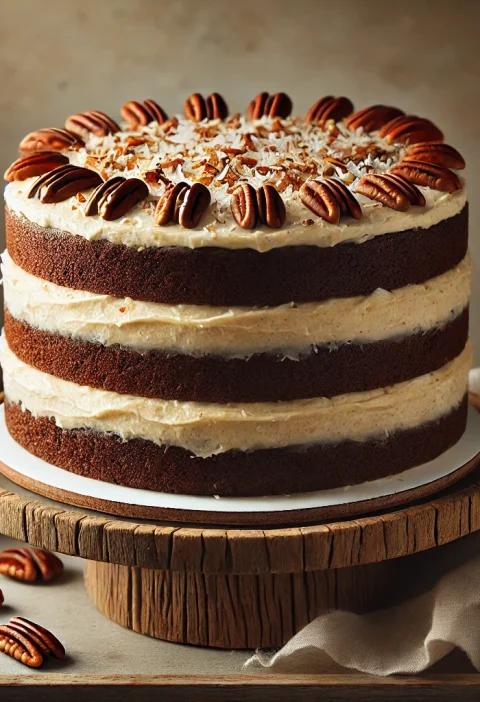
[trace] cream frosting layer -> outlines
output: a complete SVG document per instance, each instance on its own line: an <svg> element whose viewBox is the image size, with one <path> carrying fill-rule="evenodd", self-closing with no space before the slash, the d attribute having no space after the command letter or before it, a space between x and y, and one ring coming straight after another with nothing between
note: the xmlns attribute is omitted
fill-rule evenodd
<svg viewBox="0 0 480 702"><path fill-rule="evenodd" d="M329 247L346 242L362 243L372 238L383 234L415 228L428 228L459 213L465 205L467 197L466 187L452 194L421 188L426 200L426 207L412 207L406 212L396 211L356 194L363 210L362 220L344 219L337 225L333 225L312 214L301 202L297 192L293 192L289 197L286 223L280 230L274 230L265 228L250 230L241 229L231 217L227 208L218 213L218 202L214 201L198 227L193 230L184 229L178 225L158 226L153 223L152 208L138 205L125 217L109 223L98 216L85 217L79 200L71 199L55 204L43 204L37 198L27 199L26 194L35 179L31 178L21 182L10 183L5 189L5 200L9 210L43 227L52 228L78 235L88 240L105 239L114 244L123 244L140 249L149 247L182 246L193 248L212 246L233 249L251 248L260 252L291 245L313 245L321 247ZM186 180L179 175L175 180ZM312 223L308 226L304 225L305 220Z"/></svg>
<svg viewBox="0 0 480 702"><path fill-rule="evenodd" d="M180 446L203 458L233 449L248 450L341 441L347 439L362 441L374 437L386 437L392 432L421 425L444 415L459 404L466 391L468 374L472 359L470 343L460 356L439 370L393 386L372 391L346 394L333 397L273 403L227 404L223 405L148 399L80 386L44 373L20 361L1 339L0 357L3 367L6 398L13 403L19 403L33 415L52 418L63 429L85 428L99 432L113 432L124 439L143 438L164 446Z"/></svg>
<svg viewBox="0 0 480 702"><path fill-rule="evenodd" d="M282 353L291 357L311 350L312 345L353 341L363 342L416 332L443 325L459 314L469 302L471 258L467 256L458 266L422 284L409 286L390 292L379 289L369 296L329 300L318 303L289 304L268 308L235 308L186 305L169 305L123 299L65 288L33 276L17 266L6 251L1 258L6 305L13 317L41 330L107 345L118 344L140 350L162 349L191 354L210 353L233 357L244 357L253 353L268 352Z"/></svg>

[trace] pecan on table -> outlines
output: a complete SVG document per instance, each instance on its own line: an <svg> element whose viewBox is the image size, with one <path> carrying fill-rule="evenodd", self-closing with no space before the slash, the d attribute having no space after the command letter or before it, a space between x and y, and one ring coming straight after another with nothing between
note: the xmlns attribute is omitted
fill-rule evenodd
<svg viewBox="0 0 480 702"><path fill-rule="evenodd" d="M382 127L379 132L379 136L386 139L387 143L391 144L396 143L406 143L413 144L418 142L443 141L443 134L438 127L429 120L412 115L404 115L393 119Z"/></svg>
<svg viewBox="0 0 480 702"><path fill-rule="evenodd" d="M41 666L46 658L51 655L58 659L65 658L65 649L59 640L49 631L41 626L21 617L13 617L7 625L0 625L0 651L29 667L37 668Z"/></svg>
<svg viewBox="0 0 480 702"><path fill-rule="evenodd" d="M231 203L230 205L233 217L240 227L247 229L253 229L257 222L259 216L256 191L253 186L245 182L241 182L234 191L231 197Z"/></svg>
<svg viewBox="0 0 480 702"><path fill-rule="evenodd" d="M362 211L360 205L350 191L342 181L331 178L306 181L299 190L299 196L306 207L315 214L328 222L332 224L338 224L342 216L350 216L358 220L362 217Z"/></svg>
<svg viewBox="0 0 480 702"><path fill-rule="evenodd" d="M65 123L65 128L70 132L77 135L85 141L91 133L97 136L104 136L118 132L120 128L118 124L106 114L100 111L92 110L72 115L68 117Z"/></svg>
<svg viewBox="0 0 480 702"><path fill-rule="evenodd" d="M286 210L285 205L281 196L273 185L266 184L257 189L257 195L258 215L261 223L270 228L281 228L286 220Z"/></svg>
<svg viewBox="0 0 480 702"><path fill-rule="evenodd" d="M181 182L174 185L173 183L168 184L163 195L159 200L156 207L154 215L154 220L157 225L165 225L171 222L176 222L188 229L195 228L208 208L211 198L210 192L206 186L200 183L195 183L191 186L184 182Z"/></svg>
<svg viewBox="0 0 480 702"><path fill-rule="evenodd" d="M7 575L15 579L26 582L34 582L38 580L49 581L58 576L63 570L63 564L59 558L51 552L41 549L31 549L20 547L22 548L15 548L7 549L0 553L0 574Z"/></svg>
<svg viewBox="0 0 480 702"><path fill-rule="evenodd" d="M84 190L86 190L96 186L103 182L101 176L95 171L85 168L69 165L65 165L41 176L34 182L27 194L28 199L38 196L43 203L57 203L65 200Z"/></svg>
<svg viewBox="0 0 480 702"><path fill-rule="evenodd" d="M422 194L417 188L411 189L411 185L404 179L399 179L390 173L388 174L368 174L362 177L356 185L355 191L363 195L369 199L375 200L392 209L399 211L405 211L412 205L424 206L425 200Z"/></svg>
<svg viewBox="0 0 480 702"><path fill-rule="evenodd" d="M7 182L20 181L49 172L62 165L68 164L69 160L67 156L57 151L42 151L28 154L16 160L7 170L4 175L4 178Z"/></svg>
<svg viewBox="0 0 480 702"><path fill-rule="evenodd" d="M362 127L365 132L369 132L376 131L395 118L402 116L404 112L397 108L379 104L364 108L352 114L345 119L345 124L349 129L354 130Z"/></svg>
<svg viewBox="0 0 480 702"><path fill-rule="evenodd" d="M465 161L462 155L455 149L451 146L438 141L431 142L421 142L413 144L408 148L406 157L402 161L419 161L456 170L461 170L465 168Z"/></svg>
<svg viewBox="0 0 480 702"><path fill-rule="evenodd" d="M145 126L152 122L156 122L163 125L169 119L166 113L153 99L145 99L142 103L135 101L126 102L122 107L120 111L122 117L131 129L136 129L140 126Z"/></svg>
<svg viewBox="0 0 480 702"><path fill-rule="evenodd" d="M43 128L30 133L25 136L20 143L19 150L23 152L54 151L62 151L83 146L84 142L77 135L70 132L65 129L59 128Z"/></svg>
<svg viewBox="0 0 480 702"><path fill-rule="evenodd" d="M284 119L290 116L293 106L291 98L285 93L281 92L270 95L268 92L260 92L249 104L247 110L247 119L250 121L257 120L265 116L272 118L278 117Z"/></svg>
<svg viewBox="0 0 480 702"><path fill-rule="evenodd" d="M225 120L228 115L228 107L223 97L217 93L210 94L206 99L199 93L194 93L185 100L184 107L184 113L187 119L195 122L199 122L205 119L212 120L216 119Z"/></svg>
<svg viewBox="0 0 480 702"><path fill-rule="evenodd" d="M390 169L390 173L402 176L411 183L440 191L452 193L462 188L462 183L458 176L452 171L442 166L428 163L418 160L409 159L402 161L398 164Z"/></svg>
<svg viewBox="0 0 480 702"><path fill-rule="evenodd" d="M137 204L146 198L149 193L148 187L144 181L138 178L125 178L118 176L100 184L90 196L85 205L84 212L86 216L90 216L94 214L99 214L104 220L111 221L118 219L123 216L128 212Z"/></svg>
<svg viewBox="0 0 480 702"><path fill-rule="evenodd" d="M333 120L337 122L345 118L353 112L353 104L347 97L340 97L326 96L319 99L310 109L305 118L305 122L309 124L312 123L320 125L324 124L328 120Z"/></svg>

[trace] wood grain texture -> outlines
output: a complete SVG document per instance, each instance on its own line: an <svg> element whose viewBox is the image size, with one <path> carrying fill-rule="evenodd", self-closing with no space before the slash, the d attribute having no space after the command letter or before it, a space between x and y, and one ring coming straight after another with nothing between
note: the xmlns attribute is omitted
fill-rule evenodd
<svg viewBox="0 0 480 702"><path fill-rule="evenodd" d="M106 516L92 516L60 504L54 508L35 497L0 489L0 532L13 538L44 548L96 561L170 571L211 574L244 574L309 572L373 563L415 553L447 543L480 529L480 469L476 469L444 495L422 501L399 510L346 521L292 528L246 529L187 527L154 523L139 523Z"/></svg>
<svg viewBox="0 0 480 702"><path fill-rule="evenodd" d="M0 676L0 693L7 687L8 702L30 702L33 696L53 702L64 702L68 695L69 702L144 702L159 698L166 699L170 702L190 702L193 696L197 702L255 702L260 699L266 702L358 702L383 702L387 699L391 702L418 702L435 700L439 702L449 702L460 699L464 702L478 702L480 691L480 675L471 674L377 677L362 674L308 675L275 675L181 676L91 676L86 681L85 676L41 673L30 676Z"/></svg>

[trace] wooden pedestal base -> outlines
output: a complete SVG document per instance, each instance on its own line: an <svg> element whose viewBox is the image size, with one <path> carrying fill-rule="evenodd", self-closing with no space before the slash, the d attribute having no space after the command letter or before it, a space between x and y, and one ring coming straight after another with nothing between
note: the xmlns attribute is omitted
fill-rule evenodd
<svg viewBox="0 0 480 702"><path fill-rule="evenodd" d="M385 607L401 599L409 589L405 587L405 574L412 580L411 557L401 559L351 567L307 572L252 574L209 574L159 570L90 561L86 562L85 581L87 592L100 611L115 622L136 632L172 642L230 649L279 647L321 613L337 609L344 609L360 613Z"/></svg>

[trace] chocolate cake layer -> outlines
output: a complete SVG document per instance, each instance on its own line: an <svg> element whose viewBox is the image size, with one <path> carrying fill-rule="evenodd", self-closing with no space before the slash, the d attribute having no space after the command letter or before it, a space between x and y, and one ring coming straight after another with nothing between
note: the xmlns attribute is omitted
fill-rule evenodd
<svg viewBox="0 0 480 702"><path fill-rule="evenodd" d="M78 384L126 394L169 400L221 403L232 402L263 402L338 395L392 385L427 373L442 367L462 352L468 337L468 308L446 326L419 333L363 344L347 343L332 347L324 345L297 360L266 354L255 354L246 359L231 359L218 356L194 356L153 351L142 353L117 345L107 346L73 339L35 329L5 313L5 332L10 349L25 363L47 373Z"/></svg>
<svg viewBox="0 0 480 702"><path fill-rule="evenodd" d="M35 418L19 406L6 403L7 427L13 438L32 454L73 473L111 483L163 492L201 495L246 496L276 494L289 494L356 484L401 472L413 466L428 462L456 443L464 432L467 416L467 396L460 406L436 421L411 429L399 431L383 439L362 442L346 441L336 444L325 443L312 446L257 450L250 452L230 451L207 458L197 458L184 449L176 447L166 448L142 439L124 440L112 434L102 434L86 430L63 430L47 417Z"/></svg>
<svg viewBox="0 0 480 702"><path fill-rule="evenodd" d="M303 302L368 295L378 288L390 290L426 281L443 273L457 265L467 252L468 216L466 205L460 213L427 229L411 229L377 236L361 244L344 243L331 247L303 246L288 246L260 253L252 249L197 248L173 247L136 249L102 240L89 241L80 236L41 227L6 210L7 246L12 259L27 272L62 286L96 293L169 304L189 304L223 306L271 306L291 302Z"/></svg>

